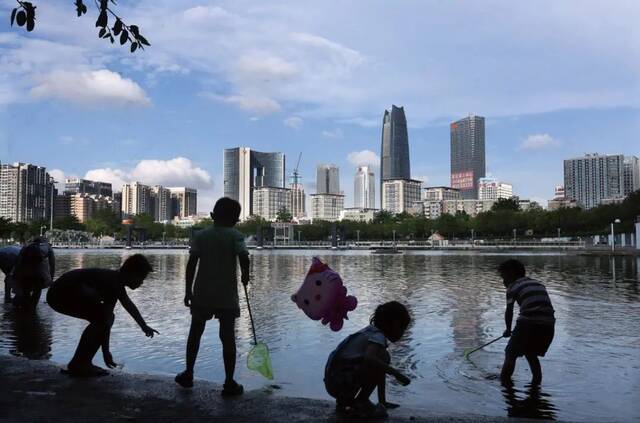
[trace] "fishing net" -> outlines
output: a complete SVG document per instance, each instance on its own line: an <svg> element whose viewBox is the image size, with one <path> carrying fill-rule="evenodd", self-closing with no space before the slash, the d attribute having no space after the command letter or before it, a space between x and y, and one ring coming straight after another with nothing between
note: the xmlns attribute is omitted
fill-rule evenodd
<svg viewBox="0 0 640 423"><path fill-rule="evenodd" d="M247 359L247 365L249 369L255 371L259 373L269 380L273 380L273 372L268 347L263 343L259 343L250 350Z"/></svg>

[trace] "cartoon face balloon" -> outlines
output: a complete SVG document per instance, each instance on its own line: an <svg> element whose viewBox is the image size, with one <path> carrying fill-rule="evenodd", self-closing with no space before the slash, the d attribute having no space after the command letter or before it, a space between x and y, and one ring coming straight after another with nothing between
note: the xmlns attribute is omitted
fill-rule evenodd
<svg viewBox="0 0 640 423"><path fill-rule="evenodd" d="M357 305L357 299L353 296L347 296L347 291L339 274L315 256L309 271L300 289L291 298L308 317L314 320L322 320L323 325L330 324L330 328L334 331L338 331L342 328L344 319L348 319L347 312L355 309Z"/></svg>

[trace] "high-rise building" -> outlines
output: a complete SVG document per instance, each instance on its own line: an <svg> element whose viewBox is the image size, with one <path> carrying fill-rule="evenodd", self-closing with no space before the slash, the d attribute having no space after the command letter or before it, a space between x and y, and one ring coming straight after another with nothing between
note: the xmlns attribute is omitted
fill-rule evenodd
<svg viewBox="0 0 640 423"><path fill-rule="evenodd" d="M476 217L479 213L486 212L491 210L496 201L492 200L459 199L461 200L446 200L442 202L442 214L455 215L459 213L464 213L472 217Z"/></svg>
<svg viewBox="0 0 640 423"><path fill-rule="evenodd" d="M151 190L151 208L150 213L156 222L166 222L172 220L174 216L173 212L171 191L169 189L159 185L155 185Z"/></svg>
<svg viewBox="0 0 640 423"><path fill-rule="evenodd" d="M331 164L322 164L317 166L316 189L317 194L341 194L339 180L339 170L338 166Z"/></svg>
<svg viewBox="0 0 640 423"><path fill-rule="evenodd" d="M375 209L375 177L373 171L367 166L360 166L357 170L354 181L354 208L359 209Z"/></svg>
<svg viewBox="0 0 640 423"><path fill-rule="evenodd" d="M411 179L409 148L407 123L403 107L397 107L393 104L391 110L385 110L383 118L381 146L381 191L381 204L384 203L382 186L386 180L399 179Z"/></svg>
<svg viewBox="0 0 640 423"><path fill-rule="evenodd" d="M244 220L252 214L252 205L253 187L266 187L285 188L285 155L281 153L266 153L254 151L249 148L233 148L224 150L223 170L224 174L224 196L234 199L240 203L242 208L240 219Z"/></svg>
<svg viewBox="0 0 640 423"><path fill-rule="evenodd" d="M612 200L624 197L624 155L610 155L588 154L583 157L564 160L564 177L565 195L567 199L577 201L579 205L587 209L598 206L605 200Z"/></svg>
<svg viewBox="0 0 640 423"><path fill-rule="evenodd" d="M478 200L492 200L496 201L499 199L508 199L513 197L513 188L511 184L500 181L494 178L480 178L478 182Z"/></svg>
<svg viewBox="0 0 640 423"><path fill-rule="evenodd" d="M279 212L284 211L291 213L292 191L286 188L266 187L255 187L253 194L253 214L261 217L269 221L276 221L278 216Z"/></svg>
<svg viewBox="0 0 640 423"><path fill-rule="evenodd" d="M123 217L128 217L141 214L148 214L153 216L154 205L152 205L152 196L151 194L152 188L146 185L140 184L138 181L133 183L124 185L122 192L122 211Z"/></svg>
<svg viewBox="0 0 640 423"><path fill-rule="evenodd" d="M450 131L451 165L451 187L460 189L463 199L478 199L478 180L486 176L485 149L485 121L483 117L471 115L450 124Z"/></svg>
<svg viewBox="0 0 640 423"><path fill-rule="evenodd" d="M121 191L119 192L114 192L113 195L113 210L117 215L120 219L122 216L122 193Z"/></svg>
<svg viewBox="0 0 640 423"><path fill-rule="evenodd" d="M340 194L333 194L320 193L316 194L311 194L311 216L313 219L329 221L339 221L341 213L344 208L344 195Z"/></svg>
<svg viewBox="0 0 640 423"><path fill-rule="evenodd" d="M46 168L24 163L16 163L12 165L8 164L0 165L0 216L10 219L14 222L28 223L40 220L49 220L52 210L52 202L57 193L52 179L46 171Z"/></svg>
<svg viewBox="0 0 640 423"><path fill-rule="evenodd" d="M635 156L626 156L624 163L624 195L627 196L632 193L636 191L640 190L640 159Z"/></svg>
<svg viewBox="0 0 640 423"><path fill-rule="evenodd" d="M395 214L407 212L413 207L415 203L419 201L421 196L421 181L408 179L392 179L383 181L382 194L383 200L382 205L382 209Z"/></svg>
<svg viewBox="0 0 640 423"><path fill-rule="evenodd" d="M172 210L171 213L171 220L177 216L183 219L189 216L193 216L197 215L197 189L184 187L168 187L171 195Z"/></svg>
<svg viewBox="0 0 640 423"><path fill-rule="evenodd" d="M80 194L99 195L97 196L111 197L113 196L112 185L111 183L75 178L71 179L66 179L64 193L69 195Z"/></svg>

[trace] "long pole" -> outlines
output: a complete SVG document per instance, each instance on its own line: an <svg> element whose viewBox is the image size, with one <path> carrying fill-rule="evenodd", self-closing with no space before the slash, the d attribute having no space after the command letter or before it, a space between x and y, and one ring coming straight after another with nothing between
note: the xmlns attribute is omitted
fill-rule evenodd
<svg viewBox="0 0 640 423"><path fill-rule="evenodd" d="M54 197L53 192L54 194L54 188L55 180L51 178L51 196L50 200L51 204L50 205L50 230L53 230L53 223L54 205Z"/></svg>
<svg viewBox="0 0 640 423"><path fill-rule="evenodd" d="M467 358L471 354L503 338L503 336L501 336L480 346L470 351L465 352L464 357Z"/></svg>
<svg viewBox="0 0 640 423"><path fill-rule="evenodd" d="M248 295L247 286L243 284L244 288L245 295L247 303L248 312L249 312L250 319L252 330L254 340L254 344L257 345L257 339L255 331L254 323L251 310L249 299Z"/></svg>
<svg viewBox="0 0 640 423"><path fill-rule="evenodd" d="M614 252L615 252L615 239L614 228L614 224L612 221L611 226L611 251Z"/></svg>

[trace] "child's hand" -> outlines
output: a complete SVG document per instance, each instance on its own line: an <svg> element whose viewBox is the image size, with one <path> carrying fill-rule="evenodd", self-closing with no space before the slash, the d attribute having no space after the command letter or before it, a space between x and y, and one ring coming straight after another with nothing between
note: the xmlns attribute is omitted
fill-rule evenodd
<svg viewBox="0 0 640 423"><path fill-rule="evenodd" d="M397 373L393 375L399 383L404 386L406 386L410 384L411 382L411 380L405 375L399 372L395 372Z"/></svg>
<svg viewBox="0 0 640 423"><path fill-rule="evenodd" d="M103 354L103 358L106 366L111 369L116 367L117 365L113 360L112 354L109 352L104 352Z"/></svg>
<svg viewBox="0 0 640 423"><path fill-rule="evenodd" d="M243 285L247 286L250 280L250 276L247 272L247 274L243 273L241 277L241 281L243 284Z"/></svg>
<svg viewBox="0 0 640 423"><path fill-rule="evenodd" d="M190 307L191 306L192 298L192 294L188 293L190 294L186 294L184 298L184 303L186 307Z"/></svg>
<svg viewBox="0 0 640 423"><path fill-rule="evenodd" d="M511 330L508 329L504 331L502 336L505 338L509 338L511 335Z"/></svg>
<svg viewBox="0 0 640 423"><path fill-rule="evenodd" d="M158 334L160 333L156 330L152 328L147 325L146 325L141 328L147 337L151 337L151 338L155 335L153 334Z"/></svg>

